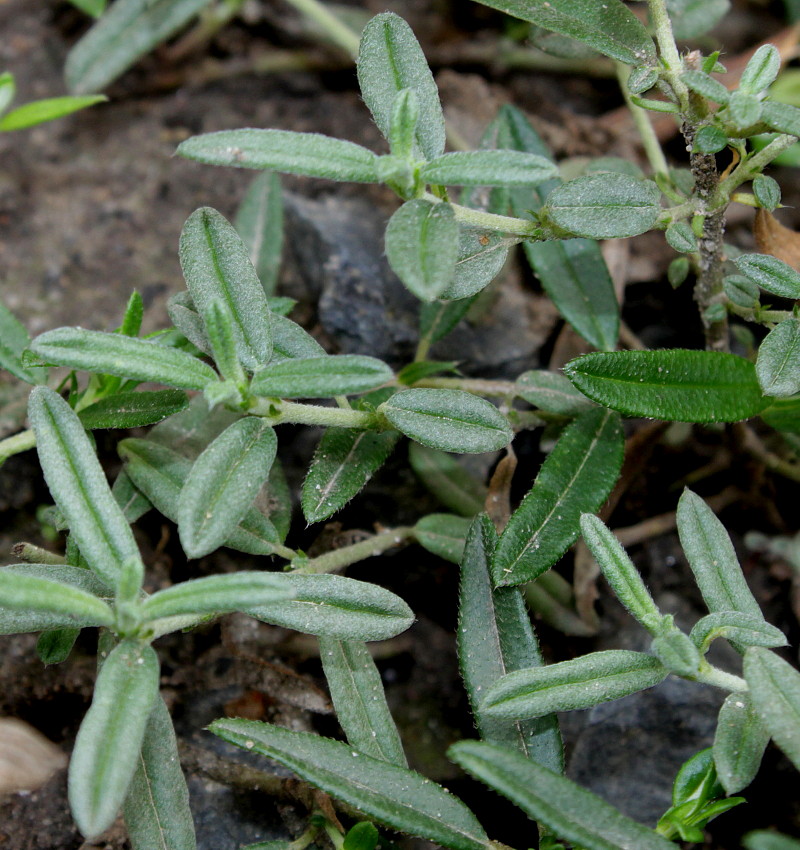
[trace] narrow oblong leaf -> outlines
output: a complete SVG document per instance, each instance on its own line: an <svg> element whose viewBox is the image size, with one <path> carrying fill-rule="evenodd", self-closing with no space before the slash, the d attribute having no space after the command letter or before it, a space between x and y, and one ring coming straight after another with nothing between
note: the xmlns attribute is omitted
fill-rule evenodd
<svg viewBox="0 0 800 850"><path fill-rule="evenodd" d="M378 408L395 428L416 441L435 449L464 453L478 453L498 450L506 446L513 437L513 433L505 417L489 402L461 390L425 389L408 389L397 393Z"/></svg>
<svg viewBox="0 0 800 850"><path fill-rule="evenodd" d="M796 766L800 769L800 672L767 648L751 647L745 652L744 665L744 675L754 708L770 736Z"/></svg>
<svg viewBox="0 0 800 850"><path fill-rule="evenodd" d="M478 151L461 151L444 154L425 165L421 171L421 177L428 183L452 186L533 186L558 175L558 167L548 158L537 154L514 150L480 150Z"/></svg>
<svg viewBox="0 0 800 850"><path fill-rule="evenodd" d="M551 567L577 538L581 514L596 511L608 496L618 477L624 453L624 439L618 415L608 410L596 409L583 414L566 428L543 464L531 489L508 522L495 551L492 563L494 581L498 586L519 584L533 579Z"/></svg>
<svg viewBox="0 0 800 850"><path fill-rule="evenodd" d="M397 431L372 432L341 428L328 428L321 438L302 488L301 504L304 516L309 523L319 522L330 517L356 495L390 455L400 436Z"/></svg>
<svg viewBox="0 0 800 850"><path fill-rule="evenodd" d="M0 132L25 129L69 115L75 112L107 100L103 94L77 97L69 96L43 99L30 102L8 112L0 118Z"/></svg>
<svg viewBox="0 0 800 850"><path fill-rule="evenodd" d="M159 663L155 653L150 646L142 647L132 640L122 642L112 650L101 669L96 682L91 706L81 724L70 761L68 791L72 813L82 833L89 838L98 835L111 825L124 801L136 769L148 719L158 693Z"/></svg>
<svg viewBox="0 0 800 850"><path fill-rule="evenodd" d="M461 741L448 749L449 757L467 771L493 789L507 797L533 819L546 825L554 834L588 850L675 850L676 845L655 832L623 815L607 802L563 776L559 775L511 750L487 742Z"/></svg>
<svg viewBox="0 0 800 850"><path fill-rule="evenodd" d="M45 666L62 663L68 658L81 631L81 627L67 627L43 632L39 637L36 646L36 652L39 658Z"/></svg>
<svg viewBox="0 0 800 850"><path fill-rule="evenodd" d="M365 148L350 142L314 133L302 133L272 129L247 129L220 131L189 138L178 146L176 154L205 164L269 170L347 182L378 183L377 166L378 156Z"/></svg>
<svg viewBox="0 0 800 850"><path fill-rule="evenodd" d="M258 396L288 398L320 398L366 392L392 380L393 372L384 362L372 357L360 355L325 355L316 357L291 359L270 365L255 374L251 384L251 391Z"/></svg>
<svg viewBox="0 0 800 850"><path fill-rule="evenodd" d="M460 563L463 553L465 540L470 526L470 520L465 517L446 514L429 514L418 521L414 527L414 536L418 543L430 552L454 563Z"/></svg>
<svg viewBox="0 0 800 850"><path fill-rule="evenodd" d="M114 621L114 614L108 604L96 596L70 584L50 580L33 575L4 569L0 571L0 606L4 609L35 614L54 615L54 619L62 623L86 624L110 626Z"/></svg>
<svg viewBox="0 0 800 850"><path fill-rule="evenodd" d="M180 763L176 738L170 714L162 698L157 697L148 719L136 769L123 808L126 828L134 848L151 848L161 850L195 850L196 842L186 782Z"/></svg>
<svg viewBox="0 0 800 850"><path fill-rule="evenodd" d="M29 416L36 438L39 458L50 492L67 521L70 531L89 565L105 582L112 586L125 563L139 559L139 553L128 523L112 494L92 446L75 412L57 393L44 387L37 387L32 391L29 402Z"/></svg>
<svg viewBox="0 0 800 850"><path fill-rule="evenodd" d="M398 731L388 707L380 674L365 643L356 641L342 641L324 637L319 637L320 656L336 714L351 746L360 752L375 758L400 767L408 767Z"/></svg>
<svg viewBox="0 0 800 850"><path fill-rule="evenodd" d="M784 320L771 330L759 347L756 365L756 373L763 392L774 397L790 397L800 392L800 319L792 317Z"/></svg>
<svg viewBox="0 0 800 850"><path fill-rule="evenodd" d="M161 346L155 342L104 332L65 327L45 332L31 341L30 350L43 361L61 366L136 380L160 383L181 388L200 390L217 381L217 375L211 367L186 352Z"/></svg>
<svg viewBox="0 0 800 850"><path fill-rule="evenodd" d="M208 4L210 0L117 0L91 29L77 42L68 55L65 67L65 74L69 90L76 94L101 91L140 58L186 25Z"/></svg>
<svg viewBox="0 0 800 850"><path fill-rule="evenodd" d="M436 496L443 505L459 515L472 518L483 510L488 492L486 485L470 473L454 459L447 454L411 441L409 445L409 461L413 470L428 490Z"/></svg>
<svg viewBox="0 0 800 850"><path fill-rule="evenodd" d="M545 411L571 417L578 415L593 407L593 402L576 389L567 378L560 374L543 370L530 370L517 377L515 390L516 394L534 406Z"/></svg>
<svg viewBox="0 0 800 850"><path fill-rule="evenodd" d="M757 714L747 693L735 692L727 697L719 713L713 746L713 754L717 775L727 794L733 795L745 788L752 782L758 772L762 758L770 737Z"/></svg>
<svg viewBox="0 0 800 850"><path fill-rule="evenodd" d="M191 461L166 446L151 440L129 438L118 443L118 452L126 464L125 470L135 485L146 497L153 506L168 518L177 522L178 504L181 490L191 470ZM254 507L247 511L241 521L222 545L254 555L273 555L279 536L271 520Z"/></svg>
<svg viewBox="0 0 800 850"><path fill-rule="evenodd" d="M740 421L756 415L767 406L769 399L762 394L753 364L744 358L722 352L675 349L677 350L597 352L578 357L565 365L565 373L575 386L591 399L626 415L699 423Z"/></svg>
<svg viewBox="0 0 800 850"><path fill-rule="evenodd" d="M419 115L415 132L414 155L432 159L443 153L445 142L445 125L437 87L417 39L408 24L395 13L386 12L372 17L362 34L357 62L358 78L362 96L384 138L390 139L392 114L396 96L404 89L411 90L416 97Z"/></svg>
<svg viewBox="0 0 800 850"><path fill-rule="evenodd" d="M283 207L280 178L275 174L266 172L257 176L250 185L238 208L234 224L248 251L251 262L260 280L265 293L270 296L274 293L280 264L283 244Z"/></svg>
<svg viewBox="0 0 800 850"><path fill-rule="evenodd" d="M86 407L81 409L78 415L83 427L88 430L111 428L126 429L154 424L188 407L188 398L183 391L169 389L156 391L135 391L118 393L101 399Z"/></svg>
<svg viewBox="0 0 800 850"><path fill-rule="evenodd" d="M141 607L142 617L153 620L182 615L214 613L226 613L294 598L294 590L284 574L275 574L251 571L241 571L236 573L205 577L183 582L158 592L144 601Z"/></svg>
<svg viewBox="0 0 800 850"><path fill-rule="evenodd" d="M541 666L543 661L526 606L519 590L507 588L492 589L488 565L498 536L486 514L475 518L470 528L461 565L461 576L459 598L459 618L457 634L459 665L475 721L482 738L491 742L516 748L527 757L557 772L563 772L564 763L562 743L557 718L552 715L525 721L498 719L485 712L482 703L484 693L503 675L514 670Z"/></svg>
<svg viewBox="0 0 800 850"><path fill-rule="evenodd" d="M242 610L261 621L308 633L343 640L371 641L388 639L406 630L414 621L413 613L403 600L389 591L376 585L337 575L320 574L316 575L283 574L295 594L295 599Z"/></svg>
<svg viewBox="0 0 800 850"><path fill-rule="evenodd" d="M228 308L232 321L235 344L240 363L251 371L266 365L272 353L270 312L265 291L250 259L248 251L240 236L221 214L211 208L205 207L195 211L187 220L181 233L179 253L181 266L193 304L201 315L205 315L214 300L219 299Z"/></svg>
<svg viewBox="0 0 800 850"><path fill-rule="evenodd" d="M783 261L775 257L764 254L744 254L737 257L734 261L741 272L767 292L782 297L796 299L800 298L800 273Z"/></svg>
<svg viewBox="0 0 800 850"><path fill-rule="evenodd" d="M284 765L315 786L361 811L377 821L398 830L431 840L456 850L486 850L489 841L476 818L459 799L435 783L417 773L359 753L346 744L306 732L297 732L260 722L234 719L214 721L208 729L227 741L250 751L262 754Z"/></svg>
<svg viewBox="0 0 800 850"><path fill-rule="evenodd" d="M604 172L580 177L556 187L548 196L542 211L554 224L575 235L598 239L629 237L646 232L654 226L660 214L660 192L655 183L618 173Z"/></svg>
<svg viewBox="0 0 800 850"><path fill-rule="evenodd" d="M288 359L305 359L323 356L327 353L320 344L298 324L284 316L279 315L273 312L272 317L273 351L272 364Z"/></svg>
<svg viewBox="0 0 800 850"><path fill-rule="evenodd" d="M727 104L731 96L729 90L720 82L708 74L697 70L687 70L681 76L681 78L688 88L692 91L719 104Z"/></svg>
<svg viewBox="0 0 800 850"><path fill-rule="evenodd" d="M763 646L769 648L784 646L788 643L785 635L777 628L768 623L761 617L756 617L736 611L721 611L707 615L700 619L691 630L690 637L701 652L705 652L712 641L718 638L725 638L739 646Z"/></svg>
<svg viewBox="0 0 800 850"><path fill-rule="evenodd" d="M198 558L223 545L243 519L269 474L277 449L277 438L273 429L264 421L255 417L246 417L235 422L219 435L197 458L182 487L177 506L177 516L181 544L189 558Z"/></svg>
<svg viewBox="0 0 800 850"><path fill-rule="evenodd" d="M699 651L688 635L673 625L671 616L664 617L662 623L651 644L652 652L665 668L678 675L688 677L696 676L702 664L702 659Z"/></svg>
<svg viewBox="0 0 800 850"><path fill-rule="evenodd" d="M394 213L388 224L385 237L386 253L390 266L409 290L423 301L433 301L453 282L458 254L459 229L451 205L446 203L434 203L420 198L407 202Z"/></svg>
<svg viewBox="0 0 800 850"><path fill-rule="evenodd" d="M546 666L526 669L508 673L488 689L484 697L484 710L492 716L512 719L537 717L554 712L588 708L601 703L617 699L657 685L667 676L669 671L653 655L625 650L611 650L587 654L578 658Z"/></svg>
<svg viewBox="0 0 800 850"><path fill-rule="evenodd" d="M43 382L46 378L46 369L25 367L22 362L22 353L29 346L30 338L26 329L4 304L0 301L0 368L4 369L23 381L34 385Z"/></svg>

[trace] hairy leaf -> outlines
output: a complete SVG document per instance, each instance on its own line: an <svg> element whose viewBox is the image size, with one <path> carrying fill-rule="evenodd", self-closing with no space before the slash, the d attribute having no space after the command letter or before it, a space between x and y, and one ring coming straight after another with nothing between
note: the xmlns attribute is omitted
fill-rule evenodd
<svg viewBox="0 0 800 850"><path fill-rule="evenodd" d="M3 609L20 612L29 612L36 615L53 615L53 619L61 623L85 624L110 626L114 621L114 616L110 606L96 596L73 585L12 570L0 570L0 603Z"/></svg>
<svg viewBox="0 0 800 850"><path fill-rule="evenodd" d="M749 695L745 693L737 692L729 694L720 710L714 739L713 750L714 761L718 777L728 795L735 794L748 786L758 773L762 758L770 737L754 708Z"/></svg>
<svg viewBox="0 0 800 850"><path fill-rule="evenodd" d="M558 174L557 166L548 158L537 154L514 150L480 150L478 151L459 151L442 155L423 167L421 171L422 178L429 183L451 186L532 186L554 177Z"/></svg>
<svg viewBox="0 0 800 850"><path fill-rule="evenodd" d="M126 429L154 424L185 409L188 405L188 398L183 391L169 389L156 391L139 391L123 392L102 398L90 405L81 409L78 415L83 427L88 430L109 428Z"/></svg>
<svg viewBox="0 0 800 850"><path fill-rule="evenodd" d="M30 338L25 328L4 304L0 301L0 368L9 372L21 380L33 385L44 382L47 375L46 370L40 368L23 366L22 353L29 346Z"/></svg>
<svg viewBox="0 0 800 850"><path fill-rule="evenodd" d="M516 394L532 405L542 410L561 415L573 417L582 413L593 407L593 403L574 387L567 378L560 374L543 370L533 370L522 373L516 380Z"/></svg>
<svg viewBox="0 0 800 850"><path fill-rule="evenodd" d="M471 518L483 510L488 490L484 484L446 453L432 449L412 441L409 445L409 459L411 467L428 490L432 493L448 508L459 515Z"/></svg>
<svg viewBox="0 0 800 850"><path fill-rule="evenodd" d="M462 558L465 540L470 524L470 520L464 517L447 514L429 514L418 521L414 527L414 536L418 543L430 552L454 563L459 563Z"/></svg>
<svg viewBox="0 0 800 850"><path fill-rule="evenodd" d="M276 174L265 172L253 180L238 208L234 224L248 251L251 262L255 269L265 292L269 296L274 293L280 263L283 244L283 209L280 179Z"/></svg>
<svg viewBox="0 0 800 850"><path fill-rule="evenodd" d="M767 292L782 297L794 299L800 298L800 273L783 261L775 257L764 254L744 254L737 257L734 261L741 272Z"/></svg>
<svg viewBox="0 0 800 850"><path fill-rule="evenodd" d="M800 319L792 317L784 320L771 330L759 347L756 365L756 373L763 392L767 395L778 397L790 397L800 392Z"/></svg>
<svg viewBox="0 0 800 850"><path fill-rule="evenodd" d="M314 357L287 360L268 366L255 374L251 386L252 393L260 396L290 398L318 398L366 392L392 380L393 376L392 370L382 361L376 358L360 355L326 355Z"/></svg>

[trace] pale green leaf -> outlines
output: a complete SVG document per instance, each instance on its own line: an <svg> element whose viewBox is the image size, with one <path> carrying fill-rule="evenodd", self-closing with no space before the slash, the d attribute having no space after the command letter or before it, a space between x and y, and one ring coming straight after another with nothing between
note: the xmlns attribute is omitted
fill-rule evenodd
<svg viewBox="0 0 800 850"><path fill-rule="evenodd" d="M414 537L418 543L430 552L454 563L459 563L463 554L464 544L470 525L470 520L465 517L446 514L429 514L418 521L414 527Z"/></svg>
<svg viewBox="0 0 800 850"><path fill-rule="evenodd" d="M250 259L257 273L265 292L268 296L274 294L280 265L283 242L283 208L280 179L276 174L265 172L254 179L242 200L237 211L234 224L249 253Z"/></svg>
<svg viewBox="0 0 800 850"><path fill-rule="evenodd" d="M514 150L480 150L448 153L436 158L421 169L421 177L428 183L452 186L533 186L558 175L557 166L548 158L537 154Z"/></svg>
<svg viewBox="0 0 800 850"><path fill-rule="evenodd" d="M770 331L759 347L756 365L756 373L763 392L767 395L778 397L790 397L800 392L800 319L792 317L781 322Z"/></svg>
<svg viewBox="0 0 800 850"><path fill-rule="evenodd" d="M251 391L257 396L289 398L321 398L365 392L380 386L392 380L393 372L384 362L376 358L360 355L325 355L315 357L288 359L268 366L255 374L251 384Z"/></svg>
<svg viewBox="0 0 800 850"><path fill-rule="evenodd" d="M713 747L713 754L717 775L727 794L732 795L747 787L757 775L763 755L770 737L754 708L748 694L736 692L727 697L719 713Z"/></svg>

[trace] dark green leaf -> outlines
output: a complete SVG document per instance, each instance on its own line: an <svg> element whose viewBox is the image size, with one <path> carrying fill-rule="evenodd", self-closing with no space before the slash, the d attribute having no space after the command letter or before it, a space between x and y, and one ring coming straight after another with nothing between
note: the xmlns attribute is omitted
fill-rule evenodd
<svg viewBox="0 0 800 850"><path fill-rule="evenodd" d="M789 433L800 434L800 397L791 399L778 399L761 413L761 417L772 427L777 430Z"/></svg>
<svg viewBox="0 0 800 850"><path fill-rule="evenodd" d="M459 664L477 727L483 739L516 748L529 758L557 772L563 772L564 763L562 742L556 717L552 715L525 721L498 719L485 712L482 704L483 694L503 675L514 670L541 666L543 661L526 606L519 590L510 588L492 589L489 571L489 561L497 539L495 529L486 515L481 515L473 522L468 535L461 570L458 635Z"/></svg>
<svg viewBox="0 0 800 850"><path fill-rule="evenodd" d="M37 641L36 650L37 654L42 663L46 666L61 663L68 658L82 628L74 627L69 627L43 632Z"/></svg>
<svg viewBox="0 0 800 850"><path fill-rule="evenodd" d="M80 410L78 416L84 428L88 430L109 428L128 429L156 423L188 407L188 398L183 391L169 389L158 391L140 391L124 392L103 398Z"/></svg>
<svg viewBox="0 0 800 850"><path fill-rule="evenodd" d="M106 8L106 0L69 0L73 5L93 17L98 18Z"/></svg>
<svg viewBox="0 0 800 850"><path fill-rule="evenodd" d="M484 509L487 493L486 486L446 453L431 449L418 443L410 442L409 447L409 460L412 468L427 489L437 497L447 508L465 517L473 517Z"/></svg>
<svg viewBox="0 0 800 850"><path fill-rule="evenodd" d="M660 192L654 183L636 179L624 174L606 172L577 178L555 188L548 196L542 211L554 224L570 233L595 239L616 238L634 236L649 230L655 225L660 213Z"/></svg>
<svg viewBox="0 0 800 850"><path fill-rule="evenodd" d="M123 468L119 473L112 487L112 494L120 507L129 523L133 523L150 510L152 506L145 496L135 486Z"/></svg>
<svg viewBox="0 0 800 850"><path fill-rule="evenodd" d="M448 754L457 764L520 807L529 817L545 825L555 834L587 850L675 850L676 845L644 826L624 816L613 806L569 780L509 749L485 742L462 741L450 747Z"/></svg>
<svg viewBox="0 0 800 850"><path fill-rule="evenodd" d="M376 850L377 843L380 837L378 831L371 822L364 821L356 824L349 830L345 836L343 844L343 850Z"/></svg>
<svg viewBox="0 0 800 850"><path fill-rule="evenodd" d="M800 109L794 106L788 104L771 101L765 101L762 106L762 114L764 122L773 129L781 133L785 133L797 136L800 136Z"/></svg>
<svg viewBox="0 0 800 850"><path fill-rule="evenodd" d="M341 508L361 490L377 469L381 467L391 453L399 437L396 431L375 432L338 428L328 428L323 435L303 484L301 502L304 516L309 523L319 522L328 518Z"/></svg>
<svg viewBox="0 0 800 850"><path fill-rule="evenodd" d="M567 378L558 373L541 370L531 370L520 375L516 381L516 394L532 405L542 410L561 415L573 417L581 414L594 406L592 402L574 388Z"/></svg>
<svg viewBox="0 0 800 850"><path fill-rule="evenodd" d="M562 35L568 36L608 56L630 65L655 64L656 58L655 47L643 24L618 0L609 0L600 4L590 0L559 0L552 2L545 0L479 0L483 4Z"/></svg>
<svg viewBox="0 0 800 850"><path fill-rule="evenodd" d="M69 798L73 816L84 836L91 838L106 830L112 823L124 801L139 761L140 752L149 716L158 693L159 677L159 664L156 654L149 646L143 647L132 641L123 641L109 655L102 666L95 685L92 704L81 724L69 764Z"/></svg>
<svg viewBox="0 0 800 850"><path fill-rule="evenodd" d="M277 438L273 429L265 422L256 417L246 417L233 423L200 454L184 482L177 505L177 516L181 544L189 558L199 558L221 546L229 539L245 517L261 487L267 479L277 448Z"/></svg>
<svg viewBox="0 0 800 850"><path fill-rule="evenodd" d="M184 27L208 4L210 0L117 0L102 17L74 46L67 57L65 72L68 88L75 94L100 91L105 88L140 58Z"/></svg>
<svg viewBox="0 0 800 850"><path fill-rule="evenodd" d="M320 656L338 720L347 737L348 743L359 752L400 767L408 767L398 731L387 705L380 674L365 643L356 641L342 641L324 637L319 637Z"/></svg>
<svg viewBox="0 0 800 850"><path fill-rule="evenodd" d="M454 563L459 563L462 558L465 540L471 521L465 517L446 514L429 514L418 521L414 528L414 536L418 543L430 552Z"/></svg>
<svg viewBox="0 0 800 850"><path fill-rule="evenodd" d="M721 151L728 145L729 141L727 134L719 128L715 126L704 126L699 128L694 138L692 152L696 153L713 154Z"/></svg>
<svg viewBox="0 0 800 850"><path fill-rule="evenodd" d="M793 667L770 650L759 647L751 647L746 650L744 661L744 675L748 685L753 706L770 736L796 766L800 769L800 673Z"/></svg>
<svg viewBox="0 0 800 850"><path fill-rule="evenodd" d="M45 362L91 372L114 375L139 381L150 381L182 388L201 390L218 379L211 367L183 351L158 345L155 341L142 340L117 334L66 327L45 332L31 341L30 350Z"/></svg>
<svg viewBox="0 0 800 850"><path fill-rule="evenodd" d="M713 755L718 777L728 795L732 795L747 787L757 775L763 755L770 737L754 709L748 693L735 692L727 697L719 713L713 747Z"/></svg>
<svg viewBox="0 0 800 850"><path fill-rule="evenodd" d="M273 313L272 317L273 355L271 365L286 359L305 359L325 356L326 352L318 342L299 325L290 319Z"/></svg>
<svg viewBox="0 0 800 850"><path fill-rule="evenodd" d="M755 95L745 93L737 90L737 92L732 93L728 105L728 112L733 122L738 129L744 130L759 122L762 112L762 104L760 99Z"/></svg>
<svg viewBox="0 0 800 850"><path fill-rule="evenodd" d="M680 76L683 81L690 90L708 99L720 104L724 104L728 103L730 97L730 93L726 87L720 82L708 74L701 71L693 70L687 70Z"/></svg>
<svg viewBox="0 0 800 850"><path fill-rule="evenodd" d="M489 714L499 718L516 719L538 717L554 712L588 708L603 702L611 701L654 686L661 682L670 673L656 658L647 654L625 650L611 650L591 653L568 661L508 673L485 692L483 708Z"/></svg>
<svg viewBox="0 0 800 850"><path fill-rule="evenodd" d="M433 301L453 283L458 255L459 229L451 205L446 203L435 203L415 198L399 208L391 218L386 230L386 253L390 266L409 290L423 301Z"/></svg>
<svg viewBox="0 0 800 850"><path fill-rule="evenodd" d="M780 185L772 178L763 174L759 174L754 177L752 183L753 193L760 206L771 212L780 206L781 200L781 192Z"/></svg>
<svg viewBox="0 0 800 850"><path fill-rule="evenodd" d="M583 414L566 428L555 447L542 465L533 487L510 519L499 541L492 563L494 581L498 586L519 584L533 579L551 567L578 537L580 514L594 512L602 505L616 482L623 459L624 441L619 417L607 410L597 409Z"/></svg>
<svg viewBox="0 0 800 850"><path fill-rule="evenodd" d="M680 676L691 677L696 676L702 664L702 658L697 648L688 635L673 625L673 619L670 615L664 619L651 644L652 652L668 670Z"/></svg>
<svg viewBox="0 0 800 850"><path fill-rule="evenodd" d="M752 280L742 275L728 275L723 280L723 286L726 296L736 305L749 309L753 309L758 305L760 297L760 292L758 287Z"/></svg>
<svg viewBox="0 0 800 850"><path fill-rule="evenodd" d="M776 397L790 397L800 392L800 319L792 317L783 321L773 328L760 345L756 365L756 373L764 394Z"/></svg>
<svg viewBox="0 0 800 850"><path fill-rule="evenodd" d="M667 227L665 233L665 237L670 246L677 251L684 253L692 253L697 251L697 241L690 225L686 222L674 222Z"/></svg>
<svg viewBox="0 0 800 850"><path fill-rule="evenodd" d="M776 257L763 254L744 254L736 257L734 261L742 273L759 285L764 290L778 296L796 300L800 298L800 272Z"/></svg>
<svg viewBox="0 0 800 850"><path fill-rule="evenodd" d="M148 719L137 766L123 808L126 828L134 850L195 850L196 842L186 782L180 766L177 743L171 718L163 699L157 697Z"/></svg>
<svg viewBox="0 0 800 850"><path fill-rule="evenodd" d="M392 828L433 841L456 850L486 850L490 842L475 817L460 800L435 783L414 772L359 753L346 744L305 732L297 732L263 723L234 719L215 721L209 728L214 734L244 749L264 755L284 765L315 786Z"/></svg>
<svg viewBox="0 0 800 850"><path fill-rule="evenodd" d="M755 416L767 406L768 399L763 396L756 376L754 364L744 358L721 352L685 350L603 352L591 353L570 361L564 371L575 386L592 399L627 415L690 422L734 422Z"/></svg>
<svg viewBox="0 0 800 850"><path fill-rule="evenodd" d="M127 521L112 494L91 444L76 414L57 393L44 387L36 387L31 394L29 404L29 417L36 435L39 458L50 492L67 520L70 531L91 568L112 587L124 563L139 559L139 553Z"/></svg>
<svg viewBox="0 0 800 850"><path fill-rule="evenodd" d="M254 375L250 390L257 395L267 397L298 398L318 398L366 392L392 380L393 374L390 368L382 361L372 357L357 355L326 355L315 357L286 360L268 366Z"/></svg>
<svg viewBox="0 0 800 850"><path fill-rule="evenodd" d="M234 224L249 253L250 259L257 273L265 292L269 296L274 292L281 260L283 241L283 209L280 179L276 174L265 172L254 179L238 208Z"/></svg>
<svg viewBox="0 0 800 850"><path fill-rule="evenodd" d="M514 436L505 417L491 404L485 400L459 390L427 389L409 389L398 392L378 408L393 426L414 440L435 449L465 453L478 453L498 450L506 446Z"/></svg>
<svg viewBox="0 0 800 850"><path fill-rule="evenodd" d="M481 150L479 151L462 151L444 154L423 167L420 176L428 183L452 186L532 186L559 175L557 167L549 158L536 154L513 150Z"/></svg>
<svg viewBox="0 0 800 850"><path fill-rule="evenodd" d="M32 101L8 112L0 118L0 132L19 130L28 128L63 117L88 107L107 100L103 94L77 97L66 96Z"/></svg>
<svg viewBox="0 0 800 850"><path fill-rule="evenodd" d="M429 304L423 304L420 313L420 336L429 340L431 344L441 339L452 331L466 314L475 299L475 295L458 300L446 301L440 301Z"/></svg>
<svg viewBox="0 0 800 850"><path fill-rule="evenodd" d="M341 181L368 183L378 182L376 155L365 148L350 142L314 133L302 133L271 129L248 129L221 131L193 137L181 143L176 154L207 164L270 170Z"/></svg>
<svg viewBox="0 0 800 850"><path fill-rule="evenodd" d="M415 155L433 159L443 152L445 144L445 126L437 88L420 46L408 24L396 14L385 12L372 18L363 30L357 63L359 84L362 96L378 127L386 138L390 139L392 114L396 96L401 90L410 89L416 96L419 112L415 135Z"/></svg>

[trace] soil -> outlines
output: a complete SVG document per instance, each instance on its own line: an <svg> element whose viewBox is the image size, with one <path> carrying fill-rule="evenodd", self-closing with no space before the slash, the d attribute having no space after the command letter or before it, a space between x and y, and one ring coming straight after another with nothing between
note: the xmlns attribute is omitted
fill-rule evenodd
<svg viewBox="0 0 800 850"><path fill-rule="evenodd" d="M132 288L145 298L145 332L167 325L166 300L183 287L176 251L181 226L192 210L207 204L231 218L253 174L232 169L211 169L172 156L178 142L201 132L249 126L321 132L383 151L385 147L358 96L354 72L342 56L309 40L300 20L274 0L250 0L250 24L233 23L197 54L177 63L163 47L110 87L108 103L40 128L0 136L0 296L33 334L65 324L108 330L116 325ZM338 735L312 639L232 616L205 629L161 639L162 690L175 718L202 850L233 850L250 841L297 837L307 811L288 782L280 799L253 788L252 766L284 776L276 766L248 762L202 729L217 716L245 716ZM559 157L639 156L612 80L507 69L466 50L474 43L491 50L501 25L499 16L477 5L423 0L349 3L369 15L389 7L409 20L434 63L449 124L472 145L501 103L511 101L525 109ZM357 565L347 574L379 581L405 598L419 617L413 629L377 649L389 699L414 768L447 785L501 829L492 836L517 847L533 844L531 824L516 810L467 781L443 755L449 743L474 733L458 675L454 647L456 567L414 547ZM800 631L790 592L791 572L784 563L747 552L741 542L744 532L796 533L796 486L771 477L738 455L723 430L672 427L661 441L642 447L635 472L610 521L618 529L674 510L681 487L689 481L706 499L728 493L722 518L739 545L747 577L768 618L797 643ZM717 694L681 683L624 701L610 714L598 710L564 717L571 776L649 824L668 806L671 780L680 763L712 740ZM84 633L67 663L46 668L37 660L34 635L0 637L0 715L24 719L67 754L92 694L95 647ZM604 246L621 292L627 325L649 346L702 345L689 290L672 291L664 276L672 253L658 236ZM62 94L64 57L86 26L85 19L64 1L0 0L0 68L16 74L19 102ZM497 351L504 328L478 330L480 345L498 356L481 363L500 377L504 367L559 366L581 348L581 341L561 326L534 279L512 262L494 288L496 300L527 344ZM30 792L0 795L1 850L122 850L128 846L121 821L94 843L82 840L68 813L65 769L58 770L46 784ZM355 531L410 522L442 507L418 485L398 452L363 493L325 529L295 521L289 543L305 550L333 546ZM711 824L708 847L730 850L746 830L774 826L796 835L800 818L799 776L775 749L770 749L761 775L745 795L750 802ZM11 545L19 540L59 548L36 513L50 499L32 452L12 459L0 469L0 564L12 563ZM676 537L667 524L664 532L630 548L660 604L690 625L702 611ZM187 567L171 524L151 513L135 525L152 589L192 576L254 566L254 560L223 550ZM554 661L609 647L646 649L640 632L601 586L595 634L575 636L538 621L545 654ZM384 189L286 178L283 185L302 200L389 217L396 203ZM781 27L780 4L740 0L720 31L720 41L741 52ZM302 297L295 316L332 351L344 349L307 290L303 253L289 248L279 292ZM295 497L318 434L290 428L280 450ZM242 70L272 51L306 51L318 70L263 74ZM23 426L26 389L0 380L0 438ZM523 434L516 443L520 497L544 457L538 432ZM734 214L729 239L745 249L752 245L747 213ZM114 433L97 438L110 475L118 470ZM774 172L789 203L799 191L793 172ZM595 583L580 584L580 564L573 575L590 606ZM558 569L571 580L574 566L570 555Z"/></svg>

